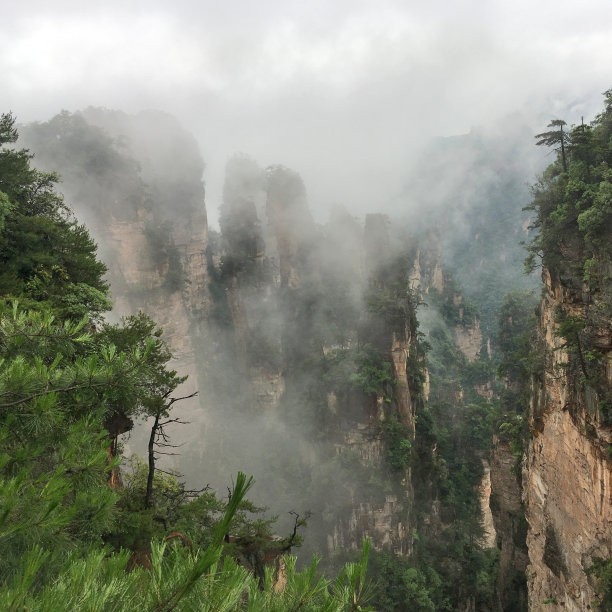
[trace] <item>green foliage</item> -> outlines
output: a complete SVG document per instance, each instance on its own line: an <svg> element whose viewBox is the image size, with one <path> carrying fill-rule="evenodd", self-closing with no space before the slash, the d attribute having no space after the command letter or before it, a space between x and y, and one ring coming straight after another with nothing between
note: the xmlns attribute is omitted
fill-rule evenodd
<svg viewBox="0 0 612 612"><path fill-rule="evenodd" d="M592 565L587 571L588 575L595 578L595 586L599 601L599 609L603 611L611 609L612 603L612 559L605 559L596 557L592 559Z"/></svg>
<svg viewBox="0 0 612 612"><path fill-rule="evenodd" d="M114 347L120 352L133 350L146 355L146 367L141 372L138 386L134 389L136 394L128 403L119 398L114 405L116 411L120 411L130 416L154 416L158 413L161 406L166 404L170 394L187 378L178 376L177 372L166 367L172 355L162 336L162 331L152 319L141 311L139 314L123 317L120 323L115 325L105 324L96 336L100 341ZM165 407L160 414L167 416Z"/></svg>
<svg viewBox="0 0 612 612"><path fill-rule="evenodd" d="M379 396L388 399L392 393L392 389L395 382L392 371L392 364L384 358L380 352L370 345L366 345L357 350L354 357L357 371L350 375L349 379L352 384L361 389L364 393Z"/></svg>
<svg viewBox="0 0 612 612"><path fill-rule="evenodd" d="M432 327L429 333L429 341L432 347L428 359L428 365L430 370L433 375L439 374L442 375L450 369L455 370L462 367L466 362L465 356L461 352L456 343L451 331L446 325L437 324Z"/></svg>
<svg viewBox="0 0 612 612"><path fill-rule="evenodd" d="M406 328L411 329L416 326L416 309L420 302L420 297L416 290L412 289L403 278L403 282L391 282L376 287L366 293L365 300L367 311L383 320L390 329L401 334L405 333ZM401 260L397 265L401 266Z"/></svg>
<svg viewBox="0 0 612 612"><path fill-rule="evenodd" d="M558 128L539 134L534 137L538 139L537 145L543 145L557 147L563 166L564 170L567 171L567 165L565 153L565 148L569 141L568 133L564 132L563 127L566 123L564 120L555 119L547 126L553 128Z"/></svg>
<svg viewBox="0 0 612 612"><path fill-rule="evenodd" d="M322 362L323 369L322 378L335 393L347 393L353 389L372 397L381 397L387 403L391 403L394 393L396 382L393 375L393 367L391 362L377 349L371 345L367 344L354 348L334 348L324 356Z"/></svg>
<svg viewBox="0 0 612 612"><path fill-rule="evenodd" d="M77 223L54 188L58 178L56 174L41 172L30 167L31 156L27 151L1 148L4 142L15 142L17 137L12 115L1 115L5 133L0 145L0 216L3 220L0 236L0 295L20 297L27 306L51 308L58 316L77 319L86 314L93 318L111 307L107 297L108 285L102 278L107 268L96 259L96 246L85 228Z"/></svg>
<svg viewBox="0 0 612 612"><path fill-rule="evenodd" d="M438 582L428 579L434 588L428 592L438 607L432 609L457 609L466 598L472 598L477 602L477 609L493 609L497 558L481 548L482 529L478 491L482 475L481 457L491 444L494 413L486 402L459 405L439 400L420 412L416 424L416 434L413 446L412 477L419 538L415 541L415 551L410 563L421 572L436 577ZM439 523L432 524L432 503L436 504Z"/></svg>
<svg viewBox="0 0 612 612"><path fill-rule="evenodd" d="M412 561L406 558L396 556L384 551L372 553L369 568L369 574L374 585L374 591L372 601L374 608L383 612L400 612L414 610L435 612L454 609L442 591L443 580L431 566L415 567Z"/></svg>
<svg viewBox="0 0 612 612"><path fill-rule="evenodd" d="M412 430L397 420L393 419L389 419L384 422L382 426L382 439L385 445L386 455L386 460L393 471L402 471L411 466L412 456Z"/></svg>
<svg viewBox="0 0 612 612"><path fill-rule="evenodd" d="M589 396L595 398L586 407L589 412L593 413L595 409L599 412L604 423L608 423L612 417L610 409L612 397L607 380L605 366L605 351L598 347L594 341L598 328L602 323L601 315L594 309L595 313L587 311L585 316L569 314L562 308L558 308L555 314L555 321L557 325L556 335L561 337L564 341L561 347L565 349L569 357L568 361L564 366L565 374L573 379L578 389L586 389Z"/></svg>
<svg viewBox="0 0 612 612"><path fill-rule="evenodd" d="M584 271L584 281L591 285L596 285L598 282L598 273L599 263L596 258L593 257L586 260L583 267Z"/></svg>
<svg viewBox="0 0 612 612"><path fill-rule="evenodd" d="M137 549L143 538L162 538L170 532L179 532L200 547L211 545L214 526L218 521L226 506L212 491L189 491L177 476L157 470L154 474L153 487L154 505L152 509L145 508L145 495L147 486L148 466L140 457L133 455L122 467L123 486L116 491L119 497L117 505L118 513L112 530L105 535L105 541L112 544L117 550L123 547Z"/></svg>
<svg viewBox="0 0 612 612"><path fill-rule="evenodd" d="M241 610L252 612L295 610L337 612L349 610L373 610L366 605L370 590L365 578L369 547L364 541L362 560L357 563L347 563L334 581L317 575L317 559L301 571L296 571L296 557L285 557L285 581L284 589L277 589L272 568L267 569L264 582L260 585L253 575L229 557L220 560L221 548L218 544L205 549L191 550L157 542L152 545L151 569L127 572L129 554L124 551L110 555L103 549L89 549L84 557L69 556L53 583L36 590L31 587L46 560L44 552L37 548L22 558L19 571L9 586L0 587L0 605L6 610L33 609L50 612L59 609L109 611L130 611L136 609L157 612L175 610L201 610L209 612L231 612Z"/></svg>
<svg viewBox="0 0 612 612"><path fill-rule="evenodd" d="M566 315L563 311L558 311L556 321L559 326L556 334L565 340L565 347L569 349L577 350L580 343L580 334L584 331L586 324L585 318L575 315Z"/></svg>
<svg viewBox="0 0 612 612"><path fill-rule="evenodd" d="M601 256L610 257L609 229L612 222L612 174L610 169L612 145L610 139L612 133L610 99L611 92L607 91L605 110L588 126L583 124L573 127L569 134L563 131L563 122L558 120L553 123L561 128L557 131L543 134L538 144L550 146L558 145L558 159L543 174L533 191L533 202L527 209L535 212L533 227L539 231L528 247L530 254L527 263L528 268L534 268L537 257L555 275L560 275L571 285L578 288L584 279L588 281L592 289L598 289L601 280L595 273L596 262Z"/></svg>
<svg viewBox="0 0 612 612"><path fill-rule="evenodd" d="M118 326L108 328L107 333L93 334L87 330L87 320L57 322L49 312L24 311L15 303L11 309L5 305L0 310L0 450L3 457L0 486L2 504L0 537L6 550L13 550L0 561L0 577L12 572L18 557L34 544L43 545L52 551L48 568L67 550L78 548L87 543L99 543L104 533L112 529L117 497L107 485L110 470L117 466L117 460L108 461L109 438L104 428L118 414L136 416L151 409L159 400L159 394L173 390L179 380L175 373L165 371L164 345L145 334L152 324L144 316L134 317L135 323L128 330L141 340L132 344Z"/></svg>
<svg viewBox="0 0 612 612"><path fill-rule="evenodd" d="M485 385L491 382L494 374L494 369L491 360L485 358L481 358L470 362L465 363L463 367L463 378L466 384L472 386L481 385Z"/></svg>
<svg viewBox="0 0 612 612"><path fill-rule="evenodd" d="M5 219L8 214L12 208L12 206L8 196L4 192L0 191L0 231L2 231L4 227Z"/></svg>
<svg viewBox="0 0 612 612"><path fill-rule="evenodd" d="M517 464L515 467L515 472L518 473L518 468L522 460L524 448L525 428L526 420L520 415L515 415L511 420L502 422L498 428L498 432L500 439L510 441L510 447L514 455Z"/></svg>

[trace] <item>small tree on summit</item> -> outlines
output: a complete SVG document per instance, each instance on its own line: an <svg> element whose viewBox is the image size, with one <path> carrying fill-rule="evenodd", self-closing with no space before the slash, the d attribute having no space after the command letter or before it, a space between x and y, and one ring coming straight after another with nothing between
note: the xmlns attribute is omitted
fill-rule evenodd
<svg viewBox="0 0 612 612"><path fill-rule="evenodd" d="M535 138L538 139L536 145L555 146L557 151L561 150L561 158L564 172L567 172L567 164L565 148L565 144L569 142L569 134L563 130L563 126L567 124L565 121L557 119L551 121L547 127L552 128L559 128L544 132L536 135Z"/></svg>

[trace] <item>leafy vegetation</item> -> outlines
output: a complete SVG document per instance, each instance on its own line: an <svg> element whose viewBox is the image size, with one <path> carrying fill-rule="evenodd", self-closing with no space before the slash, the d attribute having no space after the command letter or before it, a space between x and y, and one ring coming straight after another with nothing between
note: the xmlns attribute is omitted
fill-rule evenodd
<svg viewBox="0 0 612 612"><path fill-rule="evenodd" d="M612 132L612 89L605 93L605 108L590 125L573 126L569 132L563 132L564 121L554 120L550 126L560 128L541 135L538 144L550 146L559 145L557 160L548 167L533 190L533 203L526 209L534 212L533 226L538 232L529 246L530 255L526 265L531 269L540 261L553 274L558 274L573 286L577 286L586 278L590 278L592 291L597 288L599 275L597 269L602 256L610 257L609 229L612 218L612 176L609 166L612 161L612 149L609 142Z"/></svg>
<svg viewBox="0 0 612 612"><path fill-rule="evenodd" d="M599 609L603 611L609 609L612 605L612 559L605 559L597 557L592 560L592 565L587 571L589 575L595 579L595 589L599 599Z"/></svg>
<svg viewBox="0 0 612 612"><path fill-rule="evenodd" d="M402 557L398 557L387 552L382 551L372 553L369 565L369 573L373 580L374 588L372 603L376 609L390 612L410 610L428 611L433 612L453 609L451 603L445 596L442 588L443 580L431 566L424 567L415 567L414 562Z"/></svg>
<svg viewBox="0 0 612 612"><path fill-rule="evenodd" d="M409 467L412 462L412 448L413 442L411 429L396 419L387 419L382 426L382 439L385 445L387 462L393 470L402 471Z"/></svg>
<svg viewBox="0 0 612 612"><path fill-rule="evenodd" d="M364 394L383 397L388 402L393 393L392 389L395 382L393 375L391 362L384 359L380 352L370 345L366 345L358 348L354 356L356 372L349 376L349 381L361 390Z"/></svg>
<svg viewBox="0 0 612 612"><path fill-rule="evenodd" d="M111 307L106 295L108 287L103 278L106 268L95 256L96 247L85 228L77 223L59 195L52 188L58 179L57 174L37 171L30 166L31 155L27 151L6 148L17 140L13 116L3 114L0 123L0 192L3 204L2 233L0 237L0 296L19 296L24 306L48 309L62 318L79 319L85 314L95 317Z"/></svg>

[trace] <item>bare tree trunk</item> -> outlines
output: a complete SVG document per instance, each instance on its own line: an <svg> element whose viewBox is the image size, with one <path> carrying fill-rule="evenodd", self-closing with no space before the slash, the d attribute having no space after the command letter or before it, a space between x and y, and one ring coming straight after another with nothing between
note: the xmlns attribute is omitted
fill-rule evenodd
<svg viewBox="0 0 612 612"><path fill-rule="evenodd" d="M563 129L563 125L560 126L561 136L561 143L562 163L564 171L565 172L567 172L567 165L566 158L564 141L565 139L565 135Z"/></svg>
<svg viewBox="0 0 612 612"><path fill-rule="evenodd" d="M174 419L168 419L160 423L161 416L167 417L170 409L176 402L197 396L197 391L183 397L167 399L167 394L163 396L165 404L158 407L155 417L154 423L152 427L148 445L148 467L147 484L145 498L145 508L151 508L153 505L153 486L155 470L155 446L170 447L177 447L170 443L164 431L164 427L171 423L186 424L178 418ZM157 440L159 436L162 440ZM166 454L174 454L172 453L163 453Z"/></svg>
<svg viewBox="0 0 612 612"><path fill-rule="evenodd" d="M146 492L145 499L145 508L151 508L153 504L153 485L155 470L155 458L154 449L157 432L159 427L160 413L158 412L155 417L154 423L152 427L148 445L148 471Z"/></svg>

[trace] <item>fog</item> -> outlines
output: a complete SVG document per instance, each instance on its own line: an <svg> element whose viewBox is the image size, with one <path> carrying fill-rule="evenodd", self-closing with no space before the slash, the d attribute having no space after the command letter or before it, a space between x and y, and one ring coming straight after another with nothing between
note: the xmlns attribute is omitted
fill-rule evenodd
<svg viewBox="0 0 612 612"><path fill-rule="evenodd" d="M536 3L471 0L417 2L393 1L281 2L109 1L99 4L70 1L45 2L30 0L3 6L3 34L0 41L3 111L12 110L21 122L48 119L61 109L76 110L92 105L134 112L154 107L171 113L196 136L206 162L207 208L214 227L222 197L223 172L227 159L236 151L248 153L263 166L278 162L299 170L308 188L312 210L319 219L333 202L345 203L356 214L393 208L408 169L432 137L459 134L521 110L536 133L552 117L563 117L570 123L593 115L600 106L600 93L609 87L609 67L612 63L612 5L604 0L576 3L547 0Z"/></svg>
<svg viewBox="0 0 612 612"><path fill-rule="evenodd" d="M373 279L372 252L383 260L387 249L418 251L434 265L440 251L470 300L486 286L495 289L479 306L485 335L494 329L502 288L519 285L525 224L521 209L529 200L528 186L550 157L531 143L552 118L589 122L601 107L601 93L612 86L612 3L597 0L578 3L542 1L535 7L525 1L393 2L212 2L108 1L97 6L69 0L53 2L29 1L4 7L0 55L3 112L11 110L22 124L47 121L61 110L76 111L90 107L122 110L131 117L91 109L81 115L88 122L130 137L132 150L116 149L94 173L87 173L87 159L62 158L56 127L39 140L49 168L65 163L64 193L79 204L79 219L103 226L112 204L151 199L149 212L157 223L184 218L200 206L202 159L207 212L211 227L211 267L217 292L206 305L209 329L194 332L201 402L207 418L175 433L187 442L177 463L191 485L210 483L219 491L236 469L247 469L259 479L255 499L286 519L288 510L313 511L309 537L320 552L330 545L332 516L350 517L354 500L387 499L376 478L340 447L375 453L357 427L371 405L348 383L357 371L357 344L364 321L373 327L364 336L367 347L376 330L362 299ZM299 282L280 278L278 237L270 225L275 171L292 207L288 225ZM401 221L367 250L364 216L379 211ZM442 324L438 311L419 309L423 332ZM231 268L232 259L255 266L248 272ZM108 154L110 144L96 135L90 140ZM165 206L178 199L184 208ZM435 226L436 240L425 232Z"/></svg>

